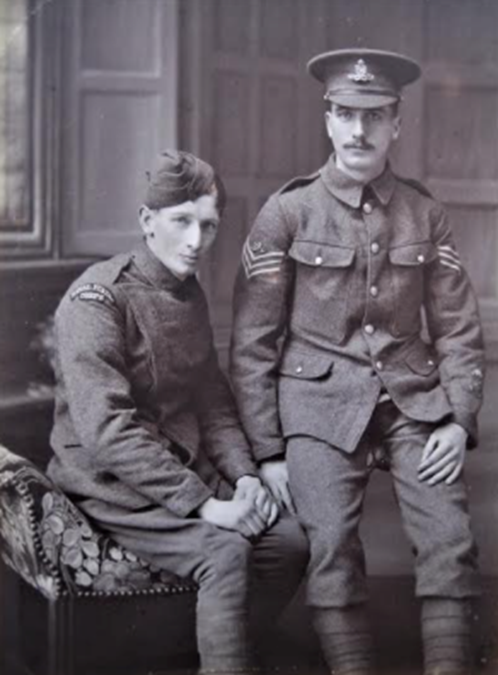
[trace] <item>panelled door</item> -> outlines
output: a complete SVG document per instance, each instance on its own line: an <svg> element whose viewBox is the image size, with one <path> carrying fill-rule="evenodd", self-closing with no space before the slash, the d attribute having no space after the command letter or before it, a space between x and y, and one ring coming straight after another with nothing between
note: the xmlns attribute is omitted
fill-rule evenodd
<svg viewBox="0 0 498 675"><path fill-rule="evenodd" d="M63 120L60 137L62 164L60 192L62 221L62 252L65 256L84 255L110 255L127 250L140 238L137 213L146 185L145 173L159 150L177 145L177 74L178 0L71 0L64 3L63 50Z"/></svg>
<svg viewBox="0 0 498 675"><path fill-rule="evenodd" d="M326 143L322 129L323 106L321 88L306 75L305 65L307 60L326 45L325 3L300 0L195 0L181 5L185 12L182 23L182 42L189 46L180 53L181 73L181 98L180 137L188 147L213 163L222 175L228 191L228 206L216 247L202 277L211 297L212 312L222 357L228 342L231 319L231 303L233 284L243 242L249 227L266 198L292 176L307 174L319 167L325 157Z"/></svg>

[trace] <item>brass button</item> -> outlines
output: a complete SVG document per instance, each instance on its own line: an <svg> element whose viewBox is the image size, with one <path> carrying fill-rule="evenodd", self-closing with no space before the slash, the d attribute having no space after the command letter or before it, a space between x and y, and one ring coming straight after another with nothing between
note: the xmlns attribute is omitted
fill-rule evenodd
<svg viewBox="0 0 498 675"><path fill-rule="evenodd" d="M365 202L363 206L363 210L365 214L371 214L373 210L371 203L367 202Z"/></svg>
<svg viewBox="0 0 498 675"><path fill-rule="evenodd" d="M323 261L323 259L319 254L315 259L315 264L318 265L322 265Z"/></svg>
<svg viewBox="0 0 498 675"><path fill-rule="evenodd" d="M435 364L435 363L432 359L428 359L428 361L427 362L429 366L434 366Z"/></svg>
<svg viewBox="0 0 498 675"><path fill-rule="evenodd" d="M375 366L377 370L382 370L384 366L383 362L379 360L379 361L376 362Z"/></svg>
<svg viewBox="0 0 498 675"><path fill-rule="evenodd" d="M376 297L378 296L379 291L377 286L373 285L370 288L370 292L371 296Z"/></svg>
<svg viewBox="0 0 498 675"><path fill-rule="evenodd" d="M302 373L303 369L301 365L300 365L296 367L296 373L298 374Z"/></svg>
<svg viewBox="0 0 498 675"><path fill-rule="evenodd" d="M380 248L379 244L377 242L373 242L371 245L371 252L375 254L376 254L379 252Z"/></svg>
<svg viewBox="0 0 498 675"><path fill-rule="evenodd" d="M419 254L417 257L417 261L420 263L424 263L425 261L425 256L423 254Z"/></svg>
<svg viewBox="0 0 498 675"><path fill-rule="evenodd" d="M371 324L366 324L364 328L365 332L369 335L372 335L375 331L375 329L373 325Z"/></svg>

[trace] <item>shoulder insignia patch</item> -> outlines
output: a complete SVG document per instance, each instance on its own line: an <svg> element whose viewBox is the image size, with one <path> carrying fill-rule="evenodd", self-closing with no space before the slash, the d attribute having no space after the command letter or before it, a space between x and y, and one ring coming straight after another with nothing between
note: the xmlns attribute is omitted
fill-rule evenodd
<svg viewBox="0 0 498 675"><path fill-rule="evenodd" d="M87 283L78 287L73 291L72 291L70 296L72 301L76 299L84 301L92 301L105 304L109 306L114 306L117 302L109 289L102 285L97 283Z"/></svg>
<svg viewBox="0 0 498 675"><path fill-rule="evenodd" d="M426 186L414 179L409 178L405 178L397 175L396 178L401 182L408 185L416 190L420 193L430 198L433 198L433 196Z"/></svg>
<svg viewBox="0 0 498 675"><path fill-rule="evenodd" d="M310 184L316 180L320 176L320 172L316 172L308 176L299 176L294 178L289 181L282 187L278 190L278 194L283 194L291 191L297 188L306 186Z"/></svg>

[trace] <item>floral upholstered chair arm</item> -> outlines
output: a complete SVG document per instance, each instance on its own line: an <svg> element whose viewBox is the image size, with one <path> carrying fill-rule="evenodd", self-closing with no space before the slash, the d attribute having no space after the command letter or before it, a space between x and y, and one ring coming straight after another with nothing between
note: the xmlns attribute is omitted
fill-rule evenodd
<svg viewBox="0 0 498 675"><path fill-rule="evenodd" d="M122 548L96 529L69 499L36 467L29 461L16 455L0 444L0 553L5 563L49 599L55 599L63 594L75 595L149 593L169 593L196 589L194 585L171 574L153 567Z"/></svg>

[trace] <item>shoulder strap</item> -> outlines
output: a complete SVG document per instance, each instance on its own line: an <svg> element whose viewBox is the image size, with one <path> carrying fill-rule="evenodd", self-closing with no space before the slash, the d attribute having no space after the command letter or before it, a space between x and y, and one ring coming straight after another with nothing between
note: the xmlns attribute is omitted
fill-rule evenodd
<svg viewBox="0 0 498 675"><path fill-rule="evenodd" d="M416 190L420 193L430 198L433 198L433 196L426 186L420 182L414 179L402 177L396 174L396 178L401 182L408 185Z"/></svg>
<svg viewBox="0 0 498 675"><path fill-rule="evenodd" d="M296 189L300 187L304 187L314 182L320 176L319 172L316 172L307 176L301 176L295 177L289 181L282 187L278 190L278 194L283 194L291 191Z"/></svg>

